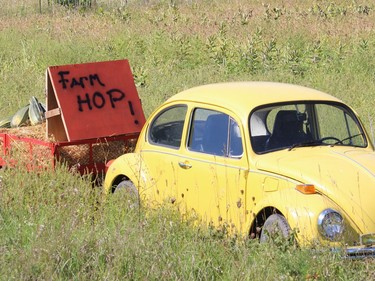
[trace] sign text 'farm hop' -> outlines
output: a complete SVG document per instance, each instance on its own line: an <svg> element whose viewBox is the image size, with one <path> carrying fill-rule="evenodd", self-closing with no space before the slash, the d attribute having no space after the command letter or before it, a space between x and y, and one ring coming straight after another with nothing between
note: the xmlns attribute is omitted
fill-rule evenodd
<svg viewBox="0 0 375 281"><path fill-rule="evenodd" d="M47 107L46 117L47 121L47 135L53 135L56 141L72 141L108 137L116 135L139 133L145 123L145 119L128 60L111 61L48 67L46 75Z"/></svg>

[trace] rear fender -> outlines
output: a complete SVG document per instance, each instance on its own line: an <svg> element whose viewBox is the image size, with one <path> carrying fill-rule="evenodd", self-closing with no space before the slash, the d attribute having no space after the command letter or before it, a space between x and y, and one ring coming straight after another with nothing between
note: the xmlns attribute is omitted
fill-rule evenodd
<svg viewBox="0 0 375 281"><path fill-rule="evenodd" d="M116 185L121 181L125 179L132 181L135 186L139 189L141 189L150 184L151 179L149 177L149 173L148 173L140 154L136 153L127 153L110 162L108 167L104 183L104 191L106 194L110 193L115 185Z"/></svg>

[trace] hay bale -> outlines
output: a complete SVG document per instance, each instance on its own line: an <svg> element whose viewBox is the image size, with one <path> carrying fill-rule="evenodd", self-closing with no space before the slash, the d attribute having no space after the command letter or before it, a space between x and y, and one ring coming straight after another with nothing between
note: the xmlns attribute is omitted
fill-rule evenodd
<svg viewBox="0 0 375 281"><path fill-rule="evenodd" d="M96 143L91 143L60 145L56 147L55 156L47 142L55 142L55 140L46 138L46 124L42 123L34 126L23 127L4 129L0 129L0 132L19 137L34 139L45 141L47 145L38 144L24 140L19 141L18 139L11 140L9 153L5 156L2 148L4 144L4 139L0 137L0 158L13 159L18 163L26 163L30 162L34 165L46 167L51 166L51 162L56 157L58 161L65 163L70 167L74 166L77 167L96 164L94 163L105 163L122 155L133 151L136 143L136 139L109 141L105 139L100 140Z"/></svg>
<svg viewBox="0 0 375 281"><path fill-rule="evenodd" d="M13 128L2 128L0 129L0 133L5 133L16 136L21 137L33 138L48 141L48 140L46 137L46 123L36 125L32 126L28 126ZM49 141L53 141L54 140L50 140Z"/></svg>
<svg viewBox="0 0 375 281"><path fill-rule="evenodd" d="M133 140L116 140L118 141L100 142L99 142L93 145L92 150L93 148L93 161L96 163L105 163L109 160L114 159L126 153L132 152L134 149L135 145L135 141Z"/></svg>
<svg viewBox="0 0 375 281"><path fill-rule="evenodd" d="M90 164L90 145L88 144L78 144L80 145L76 145L62 146L57 148L58 156L59 161L67 163L69 166L78 165L78 166L82 165L86 165Z"/></svg>

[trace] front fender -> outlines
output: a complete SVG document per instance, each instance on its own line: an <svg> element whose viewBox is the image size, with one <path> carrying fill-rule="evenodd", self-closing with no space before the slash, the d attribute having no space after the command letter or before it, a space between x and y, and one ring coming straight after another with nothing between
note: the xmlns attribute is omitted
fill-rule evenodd
<svg viewBox="0 0 375 281"><path fill-rule="evenodd" d="M317 242L325 244L327 241L322 239L318 230L318 217L323 210L330 208L340 212L344 216L340 209L331 201L324 196L318 193L312 194L304 194L298 191L293 186L282 190L270 192L266 192L266 196L257 205L257 212L260 212L264 209L270 207L276 209L284 215L288 222L292 230L296 231L298 242L305 245Z"/></svg>

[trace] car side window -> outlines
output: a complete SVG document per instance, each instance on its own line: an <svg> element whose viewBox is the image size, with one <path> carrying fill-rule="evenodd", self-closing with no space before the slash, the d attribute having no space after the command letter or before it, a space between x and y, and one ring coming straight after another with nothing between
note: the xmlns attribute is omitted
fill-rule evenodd
<svg viewBox="0 0 375 281"><path fill-rule="evenodd" d="M187 108L187 107L182 105L172 107L165 110L157 116L155 118L152 122L149 131L149 139L151 143L158 145L168 146L174 148L179 148L181 143L181 139Z"/></svg>
<svg viewBox="0 0 375 281"><path fill-rule="evenodd" d="M192 118L188 144L188 150L195 151L220 156L239 158L242 156L243 152L242 140L240 130L240 128L235 120L228 115L217 111L199 108L194 110Z"/></svg>

